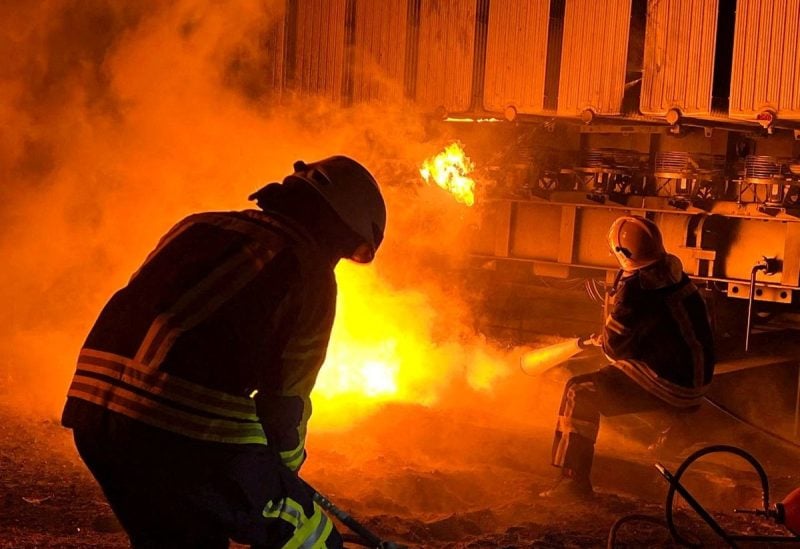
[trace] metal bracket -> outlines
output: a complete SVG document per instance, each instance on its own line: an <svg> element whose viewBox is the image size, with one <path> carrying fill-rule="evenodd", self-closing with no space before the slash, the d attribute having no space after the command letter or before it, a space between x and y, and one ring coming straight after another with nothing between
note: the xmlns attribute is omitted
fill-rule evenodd
<svg viewBox="0 0 800 549"><path fill-rule="evenodd" d="M756 284L754 299L757 301L790 304L792 300L793 292L790 288L773 287ZM736 298L749 299L750 293L750 284L742 283L728 282L726 290L727 297Z"/></svg>

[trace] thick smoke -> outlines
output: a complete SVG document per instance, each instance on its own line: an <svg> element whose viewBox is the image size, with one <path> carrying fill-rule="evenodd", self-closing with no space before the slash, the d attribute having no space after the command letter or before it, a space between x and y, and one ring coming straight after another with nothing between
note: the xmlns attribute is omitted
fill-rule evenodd
<svg viewBox="0 0 800 549"><path fill-rule="evenodd" d="M386 192L389 211L388 236L374 267L347 274L341 292L364 292L364 314L374 312L376 330L390 323L411 340L403 344L417 360L403 397L430 406L454 383L484 391L508 372L506 357L476 336L457 271L468 247L472 212L438 189L423 185L416 170L422 160L440 150L446 136L431 137L423 117L406 105L363 105L345 109L318 99L277 93L273 85L278 63L274 49L283 1L157 3L65 0L45 3L13 2L2 5L2 55L8 61L2 69L0 119L7 131L0 134L2 252L7 259L0 286L7 313L0 339L0 381L4 396L55 416L61 408L79 347L103 303L125 282L164 231L183 216L196 211L246 208L246 195L263 184L283 178L297 158L310 160L342 152L360 160L374 172Z"/></svg>
<svg viewBox="0 0 800 549"><path fill-rule="evenodd" d="M260 186L283 178L297 159L313 160L334 154L349 154L372 169L387 197L389 222L385 243L372 267L343 264L339 270L341 304L330 355L319 381L326 387L347 381L352 350L400 367L396 396L372 399L347 393L316 394L310 441L309 473L329 479L325 489L340 486L362 504L396 513L391 503L399 486L410 513L421 499L417 479L406 468L431 471L429 482L438 482L438 466L453 471L459 494L434 494L445 508L485 492L480 505L506 502L506 484L489 474L461 487L459 467L483 472L488 464L502 473L547 467L549 435L561 386L522 376L517 370L518 355L488 344L477 331L471 304L479 301L462 278L475 212L421 181L417 168L450 141L444 129L432 130L425 118L407 104L372 104L343 108L318 98L275 92L280 57L275 53L284 0L192 1L53 0L46 2L0 2L0 134L0 250L6 261L0 275L0 294L4 308L0 345L0 397L50 418L59 415L82 341L105 301L121 287L166 230L184 216L197 211L252 208L245 198ZM548 426L546 436L531 435L531 426ZM359 420L360 431L341 434Z"/></svg>

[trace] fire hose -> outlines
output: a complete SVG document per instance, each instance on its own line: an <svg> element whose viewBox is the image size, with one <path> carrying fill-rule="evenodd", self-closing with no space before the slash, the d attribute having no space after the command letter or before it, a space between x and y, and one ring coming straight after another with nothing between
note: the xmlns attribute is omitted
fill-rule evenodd
<svg viewBox="0 0 800 549"><path fill-rule="evenodd" d="M613 549L618 531L624 523L637 521L650 522L667 528L676 542L687 547L700 547L698 543L688 540L678 532L673 519L673 503L676 492L681 495L694 510L729 547L737 547L737 542L800 543L800 488L795 489L781 502L770 508L768 479L762 466L753 456L738 447L726 445L716 445L699 450L691 455L683 462L674 475L658 462L655 466L669 483L665 509L666 521L646 515L628 515L616 521L609 532L607 548ZM766 517L786 526L793 536L764 536L728 534L680 482L681 477L693 463L705 455L722 452L737 455L749 463L757 473L761 482L763 510L733 510L738 513L748 513ZM528 375L541 375L570 358L594 342L593 337L573 339L545 348L532 351L521 357L520 368ZM777 434L762 428L743 418L726 407L708 397L704 397L704 401L730 417L796 449L800 445Z"/></svg>
<svg viewBox="0 0 800 549"><path fill-rule="evenodd" d="M610 529L606 549L613 549L616 543L616 536L621 526L627 522L642 521L650 522L666 527L677 544L689 547L701 547L700 543L689 540L680 533L674 523L673 508L675 494L678 493L715 533L730 547L734 548L738 547L737 542L786 543L800 543L800 488L793 490L780 502L770 508L769 482L764 468L752 455L738 447L726 445L715 445L698 450L685 459L673 475L664 465L656 462L655 466L669 484L665 505L665 521L645 515L630 515L618 519ZM793 535L789 536L732 534L725 531L713 517L681 483L681 478L691 465L701 458L712 453L727 453L737 455L749 463L758 475L762 490L762 509L751 510L734 509L734 513L748 513L769 518L786 527Z"/></svg>
<svg viewBox="0 0 800 549"><path fill-rule="evenodd" d="M382 539L346 512L337 506L308 483L303 481L312 493L313 500L325 510L352 531L357 536L342 536L345 541L374 549L409 549L405 545Z"/></svg>

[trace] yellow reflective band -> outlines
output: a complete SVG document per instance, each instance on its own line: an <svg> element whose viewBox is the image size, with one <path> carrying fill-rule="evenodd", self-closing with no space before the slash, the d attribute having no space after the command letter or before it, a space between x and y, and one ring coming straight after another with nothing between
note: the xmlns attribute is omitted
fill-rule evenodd
<svg viewBox="0 0 800 549"><path fill-rule="evenodd" d="M576 419L573 417L558 416L557 427L559 431L565 434L574 432L590 440L596 441L599 429L599 423Z"/></svg>
<svg viewBox="0 0 800 549"><path fill-rule="evenodd" d="M116 354L88 349L82 349L78 362L78 369L102 374L148 390L169 398L210 412L252 421L258 421L254 401L248 397L234 395L206 387L167 373L158 371Z"/></svg>
<svg viewBox="0 0 800 549"><path fill-rule="evenodd" d="M310 236L303 236L295 229L283 224L259 211L243 211L246 216L254 218L254 221L248 221L226 213L212 212L193 215L194 223L203 223L234 231L252 238L272 250L279 250L285 247L286 242L284 237L275 232L273 228L263 227L262 222L290 234L292 238L310 241Z"/></svg>
<svg viewBox="0 0 800 549"><path fill-rule="evenodd" d="M97 364L79 360L78 367L79 372L90 372L104 375L113 379L119 380L131 386L142 389L151 394L162 396L178 403L184 404L195 409L230 418L235 418L250 421L258 421L254 403L244 398L237 402L223 403L215 402L204 388L189 383L179 384L174 383L174 376L163 374L157 379L130 368L115 368L107 364ZM243 411L242 402L247 405L248 411Z"/></svg>
<svg viewBox="0 0 800 549"><path fill-rule="evenodd" d="M297 530L307 519L301 505L290 498L282 498L284 499L272 500L268 502L262 514L266 518L271 518L280 519L290 524Z"/></svg>
<svg viewBox="0 0 800 549"><path fill-rule="evenodd" d="M691 319L684 303L685 300L698 291L693 283L689 282L684 288L668 298L668 304L673 318L677 324L684 340L691 350L694 369L693 385L698 387L703 385L705 376L705 355L703 347L697 336Z"/></svg>
<svg viewBox="0 0 800 549"><path fill-rule="evenodd" d="M254 249L261 247L256 243L247 246L231 257L183 295L170 309L154 319L135 356L136 361L156 368L163 360L180 334L192 328L207 318L223 304L256 277L266 263L272 256L272 252L264 253L265 257L259 257Z"/></svg>
<svg viewBox="0 0 800 549"><path fill-rule="evenodd" d="M87 401L153 426L193 438L217 442L241 444L266 444L267 440L260 423L249 423L235 422L222 419L212 419L178 410L122 388L114 386L92 378L76 375L68 391L68 396Z"/></svg>
<svg viewBox="0 0 800 549"><path fill-rule="evenodd" d="M333 528L332 522L322 513L319 526L315 530L313 534L301 545L301 549L325 549L327 539Z"/></svg>
<svg viewBox="0 0 800 549"><path fill-rule="evenodd" d="M231 230L248 236L264 249L258 251L270 251L273 256L287 245L284 237L270 229L261 225L261 223L266 223L287 232L297 239L311 240L309 236L302 236L295 230L257 211L245 211L245 215L252 217L255 221L246 221L225 212L209 212L191 215L172 227L168 233L162 237L154 250L149 254L140 268L132 275L131 280L135 279L146 265L165 248L190 227L201 224L215 226L225 230Z"/></svg>
<svg viewBox="0 0 800 549"><path fill-rule="evenodd" d="M691 388L678 385L660 377L644 362L633 360L618 360L611 364L623 371L627 376L648 392L673 406L682 408L695 406L701 403L704 395L708 390L710 384Z"/></svg>
<svg viewBox="0 0 800 549"><path fill-rule="evenodd" d="M324 543L332 529L332 525L327 517L319 506L314 502L314 515L298 529L296 531L293 536L283 547L283 549L311 549L322 548L326 545Z"/></svg>
<svg viewBox="0 0 800 549"><path fill-rule="evenodd" d="M606 327L610 330L620 335L624 335L629 334L631 330L623 324L609 315L606 320Z"/></svg>
<svg viewBox="0 0 800 549"><path fill-rule="evenodd" d="M301 465L304 457L304 441L301 440L299 447L293 450L282 452L280 452L280 457L283 463L289 468L294 471Z"/></svg>

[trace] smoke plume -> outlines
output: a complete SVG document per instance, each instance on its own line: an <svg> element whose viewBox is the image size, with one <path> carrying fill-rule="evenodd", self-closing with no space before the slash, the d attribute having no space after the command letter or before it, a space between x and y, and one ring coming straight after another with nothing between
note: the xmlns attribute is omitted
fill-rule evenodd
<svg viewBox="0 0 800 549"><path fill-rule="evenodd" d="M354 402L346 384L354 351L399 370L393 398L431 406L455 383L469 390L487 390L508 371L507 357L477 336L458 271L469 245L469 230L474 213L441 190L423 185L416 169L447 142L446 134L431 135L423 117L406 104L374 104L343 108L318 98L294 96L274 88L279 61L275 48L284 1L202 2L183 0L164 3L62 0L44 3L6 2L0 9L2 19L0 100L0 172L2 176L0 248L7 259L0 286L6 313L0 340L0 388L8 398L55 416L60 410L81 343L102 305L126 281L160 237L176 220L196 211L247 208L246 196L267 182L283 179L296 159L312 160L333 154L347 154L366 164L381 182L388 202L389 222L386 240L373 267L340 266L340 312L323 383L332 393L317 395L322 404L313 420L325 425L325 406L345 401L352 410L372 411L391 387L375 386L373 395Z"/></svg>

